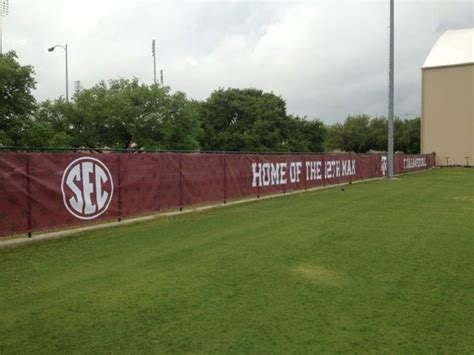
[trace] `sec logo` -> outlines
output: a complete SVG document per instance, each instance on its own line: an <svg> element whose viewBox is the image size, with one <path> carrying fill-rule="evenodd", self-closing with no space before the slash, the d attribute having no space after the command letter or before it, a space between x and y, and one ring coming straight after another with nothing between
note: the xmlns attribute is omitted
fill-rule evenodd
<svg viewBox="0 0 474 355"><path fill-rule="evenodd" d="M100 160L89 157L82 157L71 162L65 170L62 177L61 186L64 204L67 210L74 216L80 219L89 220L96 218L105 212L108 208L112 199L114 186L111 174L107 167Z"/></svg>

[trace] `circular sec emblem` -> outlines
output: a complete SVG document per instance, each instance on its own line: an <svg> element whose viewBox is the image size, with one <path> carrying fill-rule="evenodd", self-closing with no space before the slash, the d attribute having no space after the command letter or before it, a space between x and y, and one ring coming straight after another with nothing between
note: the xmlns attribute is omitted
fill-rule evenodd
<svg viewBox="0 0 474 355"><path fill-rule="evenodd" d="M105 212L108 208L112 199L113 191L114 187L112 177L107 167L100 160L90 157L82 157L71 162L65 170L62 177L61 186L64 204L67 210L74 216L80 219L89 220L96 218Z"/></svg>

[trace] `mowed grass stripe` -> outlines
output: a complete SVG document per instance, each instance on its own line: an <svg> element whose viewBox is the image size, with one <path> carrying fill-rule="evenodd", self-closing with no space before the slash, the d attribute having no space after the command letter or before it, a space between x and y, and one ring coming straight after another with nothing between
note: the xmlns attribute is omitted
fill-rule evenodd
<svg viewBox="0 0 474 355"><path fill-rule="evenodd" d="M425 173L403 176L400 180L371 182L318 191L255 202L133 225L85 233L74 237L0 251L0 308L0 353L27 352L245 352L256 353L329 351L350 352L382 351L387 352L474 352L474 169L437 169Z"/></svg>

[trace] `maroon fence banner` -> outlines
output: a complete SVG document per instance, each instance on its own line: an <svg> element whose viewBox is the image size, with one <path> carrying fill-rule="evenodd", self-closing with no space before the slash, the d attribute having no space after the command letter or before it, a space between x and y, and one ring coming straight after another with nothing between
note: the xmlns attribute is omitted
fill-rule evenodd
<svg viewBox="0 0 474 355"><path fill-rule="evenodd" d="M0 153L0 236L32 232L102 220L109 220L163 210L203 204L218 203L249 197L255 197L385 176L387 172L387 156L382 154L325 154L289 155L181 153ZM394 167L396 174L429 169L435 165L434 154L421 155L396 155Z"/></svg>

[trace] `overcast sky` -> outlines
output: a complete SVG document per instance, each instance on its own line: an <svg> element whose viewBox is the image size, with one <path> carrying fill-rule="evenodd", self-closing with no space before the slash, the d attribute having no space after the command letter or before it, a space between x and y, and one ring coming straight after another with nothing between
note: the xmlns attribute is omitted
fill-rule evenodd
<svg viewBox="0 0 474 355"><path fill-rule="evenodd" d="M212 1L174 2L122 0L107 1L63 0L36 1L10 0L10 14L3 21L3 50L16 50L21 64L30 64L35 68L37 83L36 97L39 101L64 95L64 56L60 48L51 53L46 49L55 44L68 43L70 90L77 79L86 89L101 80L121 77L128 78L136 77L149 84L154 79L151 52L151 39L157 40L158 70L163 68L165 84L173 90L184 91L190 98L203 99L218 87L255 87L281 95L287 101L288 113L321 119L327 123L341 121L349 114L363 113L385 115L387 111L389 28L389 0L369 1L284 1L276 2L258 1ZM474 0L427 1L396 1L396 81L396 114L402 117L418 115L420 111L421 66L437 38L447 29L474 27Z"/></svg>

